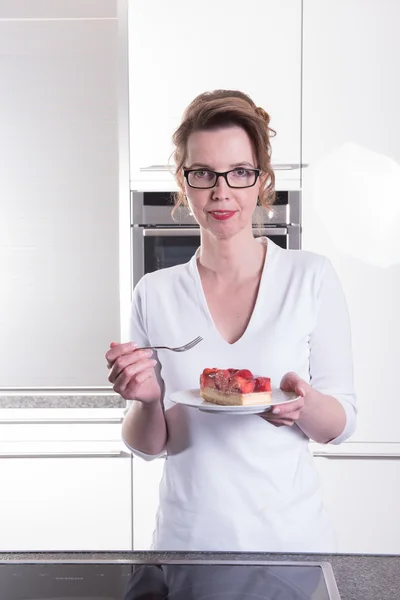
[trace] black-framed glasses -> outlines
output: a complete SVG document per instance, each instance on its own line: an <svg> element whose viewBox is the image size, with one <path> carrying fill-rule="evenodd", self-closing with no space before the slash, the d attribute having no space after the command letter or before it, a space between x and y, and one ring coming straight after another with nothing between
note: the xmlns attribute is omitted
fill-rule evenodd
<svg viewBox="0 0 400 600"><path fill-rule="evenodd" d="M209 189L215 186L219 177L222 176L230 188L246 188L254 186L260 174L260 169L256 169L241 167L236 168L225 172L218 172L207 169L183 169L183 172L189 186L193 188L202 189Z"/></svg>

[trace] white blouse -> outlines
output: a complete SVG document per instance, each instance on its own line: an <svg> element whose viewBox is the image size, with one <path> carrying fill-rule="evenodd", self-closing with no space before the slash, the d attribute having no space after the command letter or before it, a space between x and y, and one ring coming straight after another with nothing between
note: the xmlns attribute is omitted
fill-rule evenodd
<svg viewBox="0 0 400 600"><path fill-rule="evenodd" d="M321 392L334 396L344 407L347 419L345 429L333 443L339 444L354 432L356 417L349 320L345 299L338 279L328 259L306 251L284 250L268 239L267 252L255 307L246 331L237 342L230 344L222 338L214 324L206 302L197 266L197 252L188 263L145 275L135 288L131 316L131 339L142 345L160 345L179 346L200 335L205 339L191 350L184 353L158 351L168 434L164 471L160 487L160 500L153 546L155 550L287 552L331 552L336 550L335 535L331 521L323 506L318 476L308 445L309 440L299 427L277 427L256 415L211 414L170 402L169 396L172 392L199 387L199 375L205 367L249 369L257 375L272 377L272 385L278 387L284 374L292 370ZM132 452L148 461L155 458L131 448Z"/></svg>

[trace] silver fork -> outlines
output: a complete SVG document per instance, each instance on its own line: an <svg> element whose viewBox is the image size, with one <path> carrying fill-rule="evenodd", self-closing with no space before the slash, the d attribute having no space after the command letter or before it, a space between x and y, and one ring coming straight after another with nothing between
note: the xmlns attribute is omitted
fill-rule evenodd
<svg viewBox="0 0 400 600"><path fill-rule="evenodd" d="M200 336L196 337L196 338L184 345L179 347L174 347L174 348L166 346L150 346L137 348L137 350L148 349L153 349L157 350L160 349L164 349L169 350L175 352L184 352L191 349L203 340L204 339Z"/></svg>

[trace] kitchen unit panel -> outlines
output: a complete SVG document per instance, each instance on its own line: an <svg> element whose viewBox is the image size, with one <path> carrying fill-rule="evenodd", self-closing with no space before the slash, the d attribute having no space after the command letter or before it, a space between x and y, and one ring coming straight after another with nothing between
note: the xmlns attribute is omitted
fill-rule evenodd
<svg viewBox="0 0 400 600"><path fill-rule="evenodd" d="M400 4L392 0L369 1L361 0L340 0L334 3L329 0L304 0L304 11L303 120L304 132L302 149L304 161L313 162L348 143L354 144L400 162L398 106L400 101L400 92L396 75L400 46L398 27L400 16ZM333 180L340 174L332 172Z"/></svg>
<svg viewBox="0 0 400 600"><path fill-rule="evenodd" d="M132 550L131 457L122 455L98 451L98 456L86 457L82 450L78 451L76 457L70 457L75 451L65 443L64 448L51 451L46 455L22 458L0 457L0 477L1 485L0 508L0 552L21 551L87 551ZM85 453L90 456L91 452L89 448Z"/></svg>
<svg viewBox="0 0 400 600"><path fill-rule="evenodd" d="M129 107L131 188L136 188L147 179L168 178L164 172L144 172L140 169L153 165L167 165L172 149L171 136L179 123L185 108L194 97L200 93L220 88L240 90L250 95L256 103L271 114L271 126L278 133L273 142L273 162L299 165L300 157L301 20L301 0L251 0L245 3L205 0L201 6L179 0L164 1L160 0L129 1ZM300 178L298 170L284 176Z"/></svg>
<svg viewBox="0 0 400 600"><path fill-rule="evenodd" d="M139 458L133 457L132 495L134 508L133 515L133 550L151 550L152 538L156 524L156 520L159 498L159 487L162 477L165 459L159 458L152 461L145 461Z"/></svg>
<svg viewBox="0 0 400 600"><path fill-rule="evenodd" d="M0 298L0 337L3 341L0 353L0 387L25 388L103 386L108 383L104 355L111 340L119 337L118 232L118 156L117 121L117 19L28 19L0 20L0 41L2 93L0 103L0 202L2 206L0 229L0 270L5 291Z"/></svg>
<svg viewBox="0 0 400 600"><path fill-rule="evenodd" d="M393 443L400 441L400 405L397 392L397 374L400 361L400 322L398 308L400 304L400 137L400 89L397 76L400 41L398 26L400 19L400 3L390 0L367 2L356 0L332 2L328 0L304 0L303 106L302 160L310 166L303 171L303 248L327 255L339 275L348 302L352 332L355 381L359 407L359 419L354 439L360 442Z"/></svg>
<svg viewBox="0 0 400 600"><path fill-rule="evenodd" d="M400 456L383 458L345 458L344 457L314 457L320 476L326 507L332 515L336 529L338 541L338 552L345 553L400 554L400 521L399 517L400 495Z"/></svg>

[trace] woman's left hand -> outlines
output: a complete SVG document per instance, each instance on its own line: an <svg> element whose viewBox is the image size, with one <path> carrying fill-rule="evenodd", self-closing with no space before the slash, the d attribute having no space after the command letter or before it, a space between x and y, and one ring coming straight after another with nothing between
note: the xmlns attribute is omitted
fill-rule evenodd
<svg viewBox="0 0 400 600"><path fill-rule="evenodd" d="M289 372L281 379L280 388L287 392L293 392L299 395L299 398L295 401L285 404L285 403L277 405L270 410L260 415L264 419L277 426L292 426L299 418L306 401L305 397L310 386L294 372Z"/></svg>

